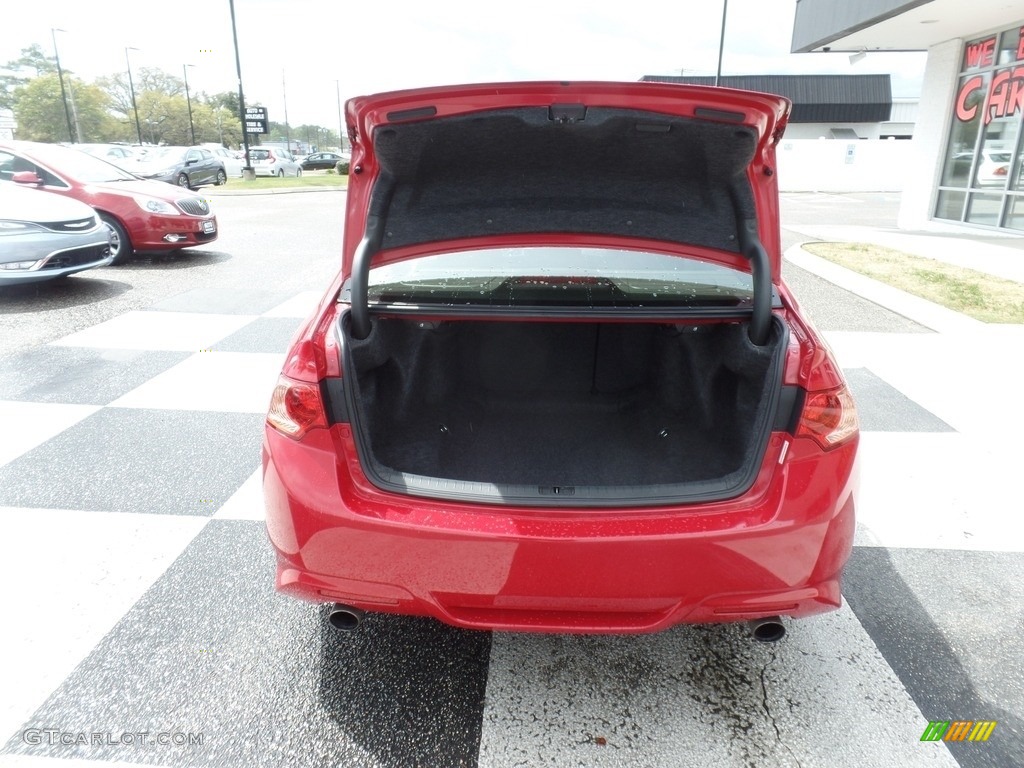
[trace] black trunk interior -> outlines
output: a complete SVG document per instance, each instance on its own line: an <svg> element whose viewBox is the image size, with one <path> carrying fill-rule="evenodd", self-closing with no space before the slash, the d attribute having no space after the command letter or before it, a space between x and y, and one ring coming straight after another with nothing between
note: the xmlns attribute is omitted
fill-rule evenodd
<svg viewBox="0 0 1024 768"><path fill-rule="evenodd" d="M686 496L688 487L704 494L749 485L763 452L774 413L780 377L783 329L776 321L769 344L759 347L749 343L745 322L679 325L639 323L461 321L429 323L398 319L375 319L367 340L345 339L349 354L346 377L355 407L356 434L363 453L384 477L411 475L502 486L531 486L538 495L574 494L581 504L591 490L613 486L642 498L650 486L675 487L668 495Z"/></svg>

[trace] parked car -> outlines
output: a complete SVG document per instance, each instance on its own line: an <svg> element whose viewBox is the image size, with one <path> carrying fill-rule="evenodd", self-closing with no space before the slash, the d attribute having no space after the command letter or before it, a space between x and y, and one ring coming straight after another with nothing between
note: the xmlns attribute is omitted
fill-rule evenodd
<svg viewBox="0 0 1024 768"><path fill-rule="evenodd" d="M144 160L133 173L143 178L168 182L185 188L192 189L205 185L222 185L226 183L227 175L224 163L207 148L195 147L167 146L155 148L149 152Z"/></svg>
<svg viewBox="0 0 1024 768"><path fill-rule="evenodd" d="M284 177L289 176L301 177L302 168L292 157L290 153L285 150L273 147L253 147L249 152L251 164L256 176Z"/></svg>
<svg viewBox="0 0 1024 768"><path fill-rule="evenodd" d="M240 178L243 176L244 162L244 157L240 157L239 153L231 151L220 145L203 144L202 148L210 151L213 156L223 164L228 177L233 178Z"/></svg>
<svg viewBox="0 0 1024 768"><path fill-rule="evenodd" d="M87 144L79 143L70 146L107 161L129 172L133 172L145 154L129 146L114 144Z"/></svg>
<svg viewBox="0 0 1024 768"><path fill-rule="evenodd" d="M50 144L16 141L0 141L0 182L12 182L18 173L20 182L75 199L92 206L111 233L112 264L122 263L135 251L166 251L209 243L217 238L217 221L207 200L195 194L155 181L143 180L104 161L74 149Z"/></svg>
<svg viewBox="0 0 1024 768"><path fill-rule="evenodd" d="M310 601L333 603L328 620L337 629L353 629L366 611L424 615L467 628L562 632L648 632L683 622L751 621L755 638L777 640L785 631L780 616L803 617L841 607L840 576L853 542L857 411L838 365L783 280L775 152L791 106L784 97L738 90L639 82L465 85L381 94L349 100L346 121L355 128L352 156L372 173L350 175L339 273L293 341L269 406L263 445L263 484L269 536L277 557L276 589Z"/></svg>
<svg viewBox="0 0 1024 768"><path fill-rule="evenodd" d="M1005 186L1013 156L1011 151L995 151L985 149L980 154L977 170L977 185L982 186L996 186L1001 187Z"/></svg>
<svg viewBox="0 0 1024 768"><path fill-rule="evenodd" d="M43 281L63 277L92 268L107 265L111 262L110 232L90 206L72 199L11 183L1 183L0 188L0 285Z"/></svg>
<svg viewBox="0 0 1024 768"><path fill-rule="evenodd" d="M348 160L345 156L332 152L312 153L302 160L300 164L303 170L320 170L333 169L339 161Z"/></svg>

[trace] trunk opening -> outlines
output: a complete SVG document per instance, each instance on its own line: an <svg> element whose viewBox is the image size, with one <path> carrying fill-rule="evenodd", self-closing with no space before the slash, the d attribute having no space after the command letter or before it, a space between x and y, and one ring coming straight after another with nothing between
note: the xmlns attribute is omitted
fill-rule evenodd
<svg viewBox="0 0 1024 768"><path fill-rule="evenodd" d="M542 505L644 505L727 498L745 491L756 476L777 411L786 331L780 319L772 321L765 346L750 343L746 322L704 324L468 321L428 322L376 317L366 340L354 339L343 322L346 389L361 463L371 481L386 490L451 499Z"/></svg>

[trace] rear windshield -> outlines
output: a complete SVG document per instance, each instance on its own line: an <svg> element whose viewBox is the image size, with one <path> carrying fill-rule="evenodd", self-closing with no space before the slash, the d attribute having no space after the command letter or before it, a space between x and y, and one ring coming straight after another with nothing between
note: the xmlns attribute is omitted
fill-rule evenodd
<svg viewBox="0 0 1024 768"><path fill-rule="evenodd" d="M253 160L266 160L270 156L270 152L265 149L254 149L250 151L250 158Z"/></svg>
<svg viewBox="0 0 1024 768"><path fill-rule="evenodd" d="M416 258L370 269L367 294L371 305L486 305L494 307L539 306L597 307L721 306L732 307L752 305L753 289L751 275L716 264L664 254L609 249L553 247L478 250Z"/></svg>

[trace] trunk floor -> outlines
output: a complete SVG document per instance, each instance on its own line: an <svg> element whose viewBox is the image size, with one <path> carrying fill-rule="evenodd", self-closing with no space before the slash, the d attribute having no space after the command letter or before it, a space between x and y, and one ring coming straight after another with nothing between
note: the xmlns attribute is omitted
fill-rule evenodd
<svg viewBox="0 0 1024 768"><path fill-rule="evenodd" d="M412 418L395 424L379 436L374 448L378 459L391 468L420 475L501 484L574 485L644 485L717 479L735 470L741 459L722 434L735 427L722 424L718 430L697 425L703 420L696 414L667 413L650 398L638 397L624 405L622 399L596 395L562 400L490 398L486 403L463 398L461 406L432 410L422 406Z"/></svg>

